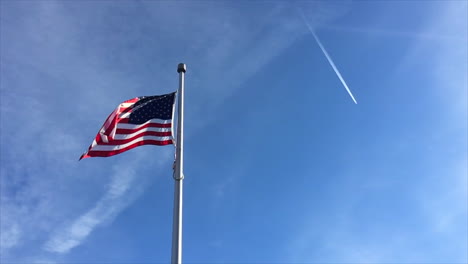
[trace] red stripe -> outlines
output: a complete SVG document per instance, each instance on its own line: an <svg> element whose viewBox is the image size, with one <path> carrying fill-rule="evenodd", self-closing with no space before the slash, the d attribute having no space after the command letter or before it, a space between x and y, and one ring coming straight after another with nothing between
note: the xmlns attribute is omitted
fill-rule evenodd
<svg viewBox="0 0 468 264"><path fill-rule="evenodd" d="M142 129L150 127L163 128L171 128L173 124L169 123L165 124L155 123L149 123L137 128L133 129L129 129L119 128L116 130L116 134L129 134L134 133Z"/></svg>
<svg viewBox="0 0 468 264"><path fill-rule="evenodd" d="M126 117L128 118L119 118L119 122L118 123L128 124L132 124L132 123L129 123L129 119L131 118ZM134 125L140 125L138 124L133 124ZM162 123L157 123L160 124L164 124ZM154 119L149 119L152 120Z"/></svg>
<svg viewBox="0 0 468 264"><path fill-rule="evenodd" d="M109 132L113 130L115 126L119 121L120 119L120 115L123 113L128 112L132 110L134 105L139 99L138 97L125 101L124 103L129 103L133 103L132 104L126 107L121 106L123 103L118 106L115 109L108 117L104 123L102 128L105 128L105 134L109 136ZM108 120L110 123L108 127L106 128L104 127ZM109 120L109 118L114 114L115 114L113 119Z"/></svg>
<svg viewBox="0 0 468 264"><path fill-rule="evenodd" d="M131 103L135 104L136 102L140 100L140 97L135 97L137 98L130 99L126 101L125 101L121 104L126 103ZM132 105L128 107L133 107L133 105ZM127 107L123 109L129 108Z"/></svg>
<svg viewBox="0 0 468 264"><path fill-rule="evenodd" d="M119 154L126 151L139 146L144 145L158 145L162 146L165 145L169 145L173 143L172 140L161 141L151 140L142 140L144 141L137 142L125 148L117 150L109 151L90 151L87 153L83 154L80 158L80 160L84 158L95 157L107 157Z"/></svg>
<svg viewBox="0 0 468 264"><path fill-rule="evenodd" d="M156 136L160 137L167 136L172 136L172 132L161 132L151 131L148 131L141 133L130 138L126 139L117 140L115 139L111 140L110 139L108 143L103 142L102 140L96 141L98 145L122 145L130 142L134 140L143 136Z"/></svg>

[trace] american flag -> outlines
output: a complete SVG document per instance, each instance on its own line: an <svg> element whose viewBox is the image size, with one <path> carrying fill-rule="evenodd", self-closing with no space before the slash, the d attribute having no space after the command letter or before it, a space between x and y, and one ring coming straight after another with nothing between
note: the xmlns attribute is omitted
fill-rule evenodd
<svg viewBox="0 0 468 264"><path fill-rule="evenodd" d="M116 155L141 145L164 145L173 144L172 127L172 122L175 97L175 92L169 94L154 96L144 96L131 99L120 104L107 118L87 152L82 155L80 159L91 157L106 157Z"/></svg>

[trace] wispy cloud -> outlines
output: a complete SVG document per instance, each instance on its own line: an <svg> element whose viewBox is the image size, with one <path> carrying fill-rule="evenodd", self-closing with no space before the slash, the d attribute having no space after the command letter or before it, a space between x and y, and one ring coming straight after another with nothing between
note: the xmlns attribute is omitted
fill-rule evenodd
<svg viewBox="0 0 468 264"><path fill-rule="evenodd" d="M182 5L163 2L142 2L119 5L109 2L92 3L84 2L75 3L41 1L36 3L24 2L2 2L2 48L1 113L12 117L8 123L2 117L2 150L1 205L2 261L32 260L37 252L37 243L42 243L45 251L59 255L65 254L88 239L95 229L109 223L143 191L143 185L135 172L144 158L132 151L133 161L126 160L125 166L112 166L120 157L109 160L99 160L99 164L89 161L78 163L76 159L88 145L104 118L118 102L135 96L166 92L177 88L175 66L182 61L188 63L190 83L187 92L196 104L187 104L187 113L207 117L192 124L193 132L212 117L199 113L215 109L243 83L259 71L303 34L302 26L287 5L281 3L265 7L262 3L257 7L265 16L249 16L249 21L242 20L244 9L221 5L194 4ZM166 149L161 157L161 162L169 162L174 157ZM226 190L227 183L220 185L217 191L221 196ZM7 135L15 134L16 143L12 145ZM275 23L277 17L285 18L281 23ZM148 58L153 58L154 64L148 66ZM257 24L256 30L252 30L251 24ZM217 89L222 82L224 89ZM157 36L164 36L165 40L160 40ZM226 84L225 79L234 80ZM178 51L168 55L168 51Z"/></svg>
<svg viewBox="0 0 468 264"><path fill-rule="evenodd" d="M100 58L95 49L83 51L83 47L75 43L83 43L86 38L78 24L67 16L66 3L50 2L24 3L2 2L1 45L2 66L1 91L1 143L0 212L1 233L0 262L34 262L37 256L43 255L37 250L37 244L43 242L46 250L57 253L65 253L82 243L98 226L111 221L121 210L127 206L144 190L143 185L149 180L141 175L135 176L135 168L140 168L139 163L142 158L138 153L149 151L144 149L132 156L124 166L115 166L113 175L105 170L110 164L102 160L100 167L91 162L78 164L77 158L89 143L105 116L120 99L125 98L115 90L109 93L106 87L130 86L131 78L120 76L104 67L105 58ZM171 160L170 150L166 148L159 151L160 162L164 163ZM4 116L10 117L6 123ZM152 163L152 167L162 164Z"/></svg>
<svg viewBox="0 0 468 264"><path fill-rule="evenodd" d="M15 223L7 223L7 221L11 221L12 220L5 219L0 225L2 225L0 229L1 231L2 229L2 234L0 238L0 243L1 245L0 250L4 251L18 244L19 241L22 234L20 232L19 226Z"/></svg>
<svg viewBox="0 0 468 264"><path fill-rule="evenodd" d="M66 227L58 229L46 243L43 247L49 251L59 253L65 253L82 243L97 226L110 221L123 209L134 200L137 195L134 190L136 175L136 171L126 164L122 165L114 166L114 174L108 187L102 198L96 202L94 207L79 217Z"/></svg>
<svg viewBox="0 0 468 264"><path fill-rule="evenodd" d="M310 32L313 36L321 50L325 56L331 66L339 79L348 93L355 104L357 104L357 102L348 86L337 67L324 47L316 34L314 30L307 20L304 14L300 9L299 11L300 15L305 25L306 25Z"/></svg>
<svg viewBox="0 0 468 264"><path fill-rule="evenodd" d="M341 32L362 34L375 36L390 37L398 37L414 39L418 39L449 41L461 41L466 38L461 34L455 34L448 32L437 32L431 33L425 32L397 31L388 29L378 28L369 26L369 27L346 26L336 25L326 25L319 28L323 30L328 30Z"/></svg>
<svg viewBox="0 0 468 264"><path fill-rule="evenodd" d="M466 142L467 99L467 46L466 3L451 2L431 16L422 32L417 33L413 36L410 50L402 60L395 76L404 80L403 72L412 75L422 61L428 65L426 73L418 72L423 78L427 78L430 85L424 88L434 98L426 110L432 116L432 111L443 116L430 119L433 123L423 130L425 134L434 135L437 139L424 141L423 147L412 143L407 146L407 151L399 151L398 156L405 156L417 146L423 148L415 162L408 166L412 171L402 184L393 187L385 181L399 173L398 168L407 166L396 160L387 159L380 164L385 172L376 179L382 186L365 187L370 189L389 188L400 193L391 200L404 204L405 210L394 213L400 219L387 225L372 222L363 226L374 215L381 211L377 208L368 215L357 217L353 214L373 195L370 190L356 190L353 182L340 182L342 188L352 188L351 195L339 205L330 205L334 212L332 222L326 225L315 220L317 215L309 215L299 227L297 232L288 246L291 262L345 262L349 263L428 262L467 263L468 257L466 251L468 244L466 223L468 219L467 160ZM346 176L360 172L361 175L371 174L375 164L357 159L351 159L349 164L343 165ZM454 37L445 37L440 33L448 30L454 32L454 36L464 36L464 38ZM385 147L384 143L378 141L377 148ZM418 224L406 225L405 221L414 221ZM438 144L436 152L432 147L431 143ZM359 169L357 163L363 163L363 168ZM390 34L395 38L402 34ZM385 152L389 152L391 148L385 148ZM438 53L433 53L435 46ZM367 179L366 184L373 180ZM376 173L371 177L380 175Z"/></svg>

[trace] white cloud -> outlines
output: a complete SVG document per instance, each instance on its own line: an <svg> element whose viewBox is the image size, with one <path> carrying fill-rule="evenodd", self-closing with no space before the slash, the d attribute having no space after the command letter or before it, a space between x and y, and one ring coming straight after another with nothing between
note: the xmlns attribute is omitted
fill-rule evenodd
<svg viewBox="0 0 468 264"><path fill-rule="evenodd" d="M2 225L1 230L2 230L2 234L0 238L0 250L4 250L12 247L18 244L21 235L20 230L18 225L14 223L7 224L2 221Z"/></svg>
<svg viewBox="0 0 468 264"><path fill-rule="evenodd" d="M10 261L34 259L32 247L36 248L38 243L47 251L64 254L85 241L96 228L110 222L140 194L144 188L136 171L143 159L140 152L131 152L134 159L123 166L114 166L112 175L106 171L118 158L100 161L100 165L87 161L77 162L78 157L89 144L102 121L118 102L135 96L176 89L175 67L179 59L188 63L187 86L199 90L186 92L193 95L187 105L187 112L197 116L202 111L215 109L244 82L266 67L268 63L307 31L290 5L282 3L253 5L262 15L243 16L245 9L223 4L206 5L157 2L139 2L134 5L120 6L112 2L82 2L40 1L36 2L2 2L2 48L1 111L11 119L1 118L2 133L1 222L1 260ZM171 150L164 150L160 157L163 162L172 160ZM229 181L219 186L218 192L221 196L233 182ZM197 121L198 129L211 117ZM15 224L6 220L15 218Z"/></svg>
<svg viewBox="0 0 468 264"><path fill-rule="evenodd" d="M129 189L135 184L133 182L136 177L136 173L129 164L115 166L114 173L111 182L102 198L98 200L94 207L76 219L69 225L62 229L58 229L55 234L47 241L44 247L48 251L60 253L67 253L68 251L82 243L97 226L105 222L109 222L134 199L136 195L130 193Z"/></svg>
<svg viewBox="0 0 468 264"><path fill-rule="evenodd" d="M414 67L423 61L432 67L425 75L433 85L427 87L429 93L437 98L433 107L435 112L443 113L444 119L433 128L440 134L447 138L451 145L438 146L438 151L429 151L423 156L415 158L415 166L423 166L417 170L425 173L407 179L405 184L410 190L410 197L406 197L407 190L401 190L401 195L406 198L405 205L412 216L417 215L418 224L410 229L394 222L394 228L383 227L375 233L371 233L372 227L363 228L367 233L357 232L351 227L359 224L360 219L353 218L353 208L358 208L360 199L365 200L364 193L355 190L349 199L343 200L343 204L332 206L342 218L335 218L332 223L320 225L314 221L314 215L305 216L303 221L298 227L297 232L287 247L291 262L313 262L380 263L397 262L406 263L430 261L457 263L467 263L466 249L468 245L466 224L468 220L467 181L468 181L466 140L467 100L467 23L467 2L447 2L444 9L438 9L424 31L413 34L413 44L400 66L399 73L404 71L411 73L418 69ZM384 34L407 37L408 33L371 31L355 29L351 31ZM352 164L347 166L346 174L351 174L356 169ZM401 218L406 220L410 217L402 214ZM424 165L416 164L422 160ZM432 250L435 244L438 250ZM342 30L349 30L348 26ZM379 179L380 183L386 179Z"/></svg>

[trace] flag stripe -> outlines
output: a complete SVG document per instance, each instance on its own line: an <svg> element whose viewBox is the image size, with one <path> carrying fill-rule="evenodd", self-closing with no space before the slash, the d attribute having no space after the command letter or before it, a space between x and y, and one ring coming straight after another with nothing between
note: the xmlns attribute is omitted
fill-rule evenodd
<svg viewBox="0 0 468 264"><path fill-rule="evenodd" d="M122 129L138 129L148 127L166 127L170 128L171 126L171 120L165 120L153 119L149 121L142 124L136 124L122 123L118 123L117 125L117 129L121 128ZM126 121L121 121L124 122L128 122L128 120Z"/></svg>
<svg viewBox="0 0 468 264"><path fill-rule="evenodd" d="M91 157L106 157L115 155L129 150L136 147L144 145L160 145L160 146L172 144L172 140L161 141L155 140L143 140L145 141L140 141L133 144L124 148L112 150L105 151L97 150L92 150L82 155L81 159Z"/></svg>
<svg viewBox="0 0 468 264"><path fill-rule="evenodd" d="M110 151L127 148L129 146L141 141L172 141L172 137L170 136L163 137L151 136L142 136L123 144L115 144L109 145L101 143L91 148L91 151Z"/></svg>
<svg viewBox="0 0 468 264"><path fill-rule="evenodd" d="M169 123L173 120L169 119L165 120L166 119L151 119L152 120L146 122L151 122L164 124L165 123ZM129 124L129 122L130 118L119 118L119 124Z"/></svg>
<svg viewBox="0 0 468 264"><path fill-rule="evenodd" d="M158 132L171 132L171 128L169 127L165 128L157 127L153 127L147 126L149 127L145 127L137 129L117 129L116 135L117 134L133 134L139 132L151 131ZM116 136L117 138L117 135Z"/></svg>
<svg viewBox="0 0 468 264"><path fill-rule="evenodd" d="M114 139L110 141L107 143L101 143L101 145L120 145L128 143L140 137L148 136L163 137L169 137L173 136L171 131L167 132L143 131L145 132L141 132L133 134L121 134L115 135Z"/></svg>
<svg viewBox="0 0 468 264"><path fill-rule="evenodd" d="M103 130L106 131L113 130L115 126L115 124L119 122L119 116L123 113L131 111L134 104L140 99L136 98L135 98L120 104L109 116L106 120L103 126ZM112 125L112 128L109 127Z"/></svg>

